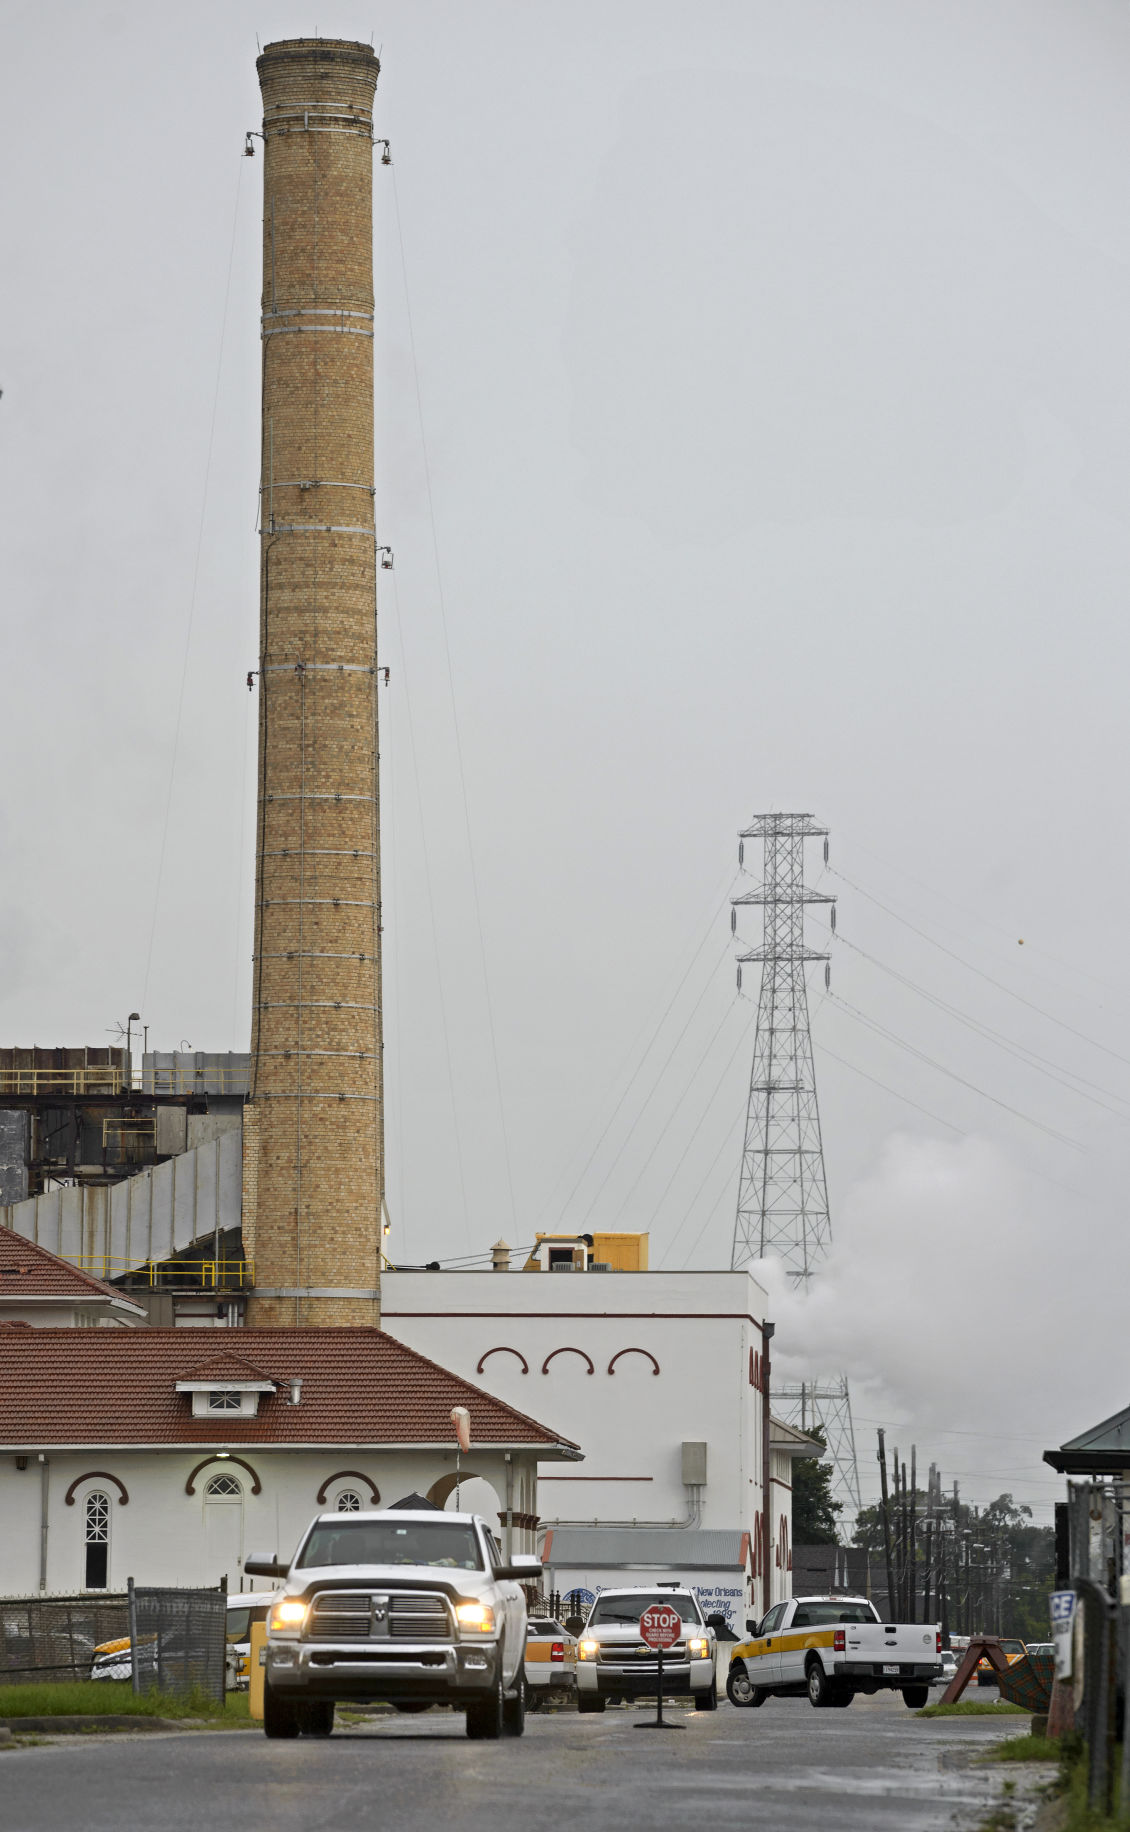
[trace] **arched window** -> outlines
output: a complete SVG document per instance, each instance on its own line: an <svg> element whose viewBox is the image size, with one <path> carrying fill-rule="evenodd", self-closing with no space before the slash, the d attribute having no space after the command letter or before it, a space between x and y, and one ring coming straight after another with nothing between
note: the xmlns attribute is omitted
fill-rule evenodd
<svg viewBox="0 0 1130 1832"><path fill-rule="evenodd" d="M88 1589L107 1589L110 1522L110 1501L106 1491L94 1490L86 1496L84 1522L85 1562L84 1587Z"/></svg>
<svg viewBox="0 0 1130 1832"><path fill-rule="evenodd" d="M361 1511L362 1507L361 1497L356 1490L347 1488L342 1490L338 1495L336 1502L336 1510L340 1512L352 1512Z"/></svg>
<svg viewBox="0 0 1130 1832"><path fill-rule="evenodd" d="M238 1478L225 1473L214 1476L207 1481L205 1492L206 1499L210 1501L221 1500L238 1500L242 1498L242 1488Z"/></svg>

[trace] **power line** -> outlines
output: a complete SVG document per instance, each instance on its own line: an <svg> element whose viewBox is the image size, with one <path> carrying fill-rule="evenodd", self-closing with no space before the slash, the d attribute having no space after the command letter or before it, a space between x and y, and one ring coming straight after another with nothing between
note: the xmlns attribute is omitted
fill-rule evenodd
<svg viewBox="0 0 1130 1832"><path fill-rule="evenodd" d="M612 1175L646 1111L711 986L712 981L708 979L667 1055L621 1145L599 1186L591 1198L582 1223L587 1220ZM723 944L719 962L729 950L729 941Z"/></svg>
<svg viewBox="0 0 1130 1832"><path fill-rule="evenodd" d="M433 951L435 962L442 1034L462 1206L464 1229L469 1239L470 1229L463 1150L459 1120L441 953L439 946L427 821L424 812L410 688L407 654L399 608L398 591L394 572L390 577L390 591L404 682L404 698L410 755L418 814Z"/></svg>
<svg viewBox="0 0 1130 1832"><path fill-rule="evenodd" d="M430 522L438 604L450 699L481 968L510 1209L514 1228L518 1226L506 1115L485 946L467 786L449 635L430 465L427 442L396 171L392 166L392 185L420 434L424 475Z"/></svg>
<svg viewBox="0 0 1130 1832"><path fill-rule="evenodd" d="M665 1264L679 1236L694 1210L702 1192L723 1154L731 1148L746 1117L746 1103L744 1099L733 1124L724 1138L693 1196L683 1217L660 1261L661 1266ZM686 1257L688 1259L693 1256L707 1228L713 1220L731 1183L732 1172L727 1168L726 1178Z"/></svg>
<svg viewBox="0 0 1130 1832"><path fill-rule="evenodd" d="M891 1087L846 1058L837 1054L825 1043L820 1044L820 1056L827 1055L889 1094L902 1101L966 1139L973 1136L967 1128L959 1127L933 1111L925 1108L900 1091ZM1031 1165L1021 1163L1015 1166L1020 1174L1040 1180L1089 1204L1095 1204L1096 1198L1047 1174ZM817 1007L817 1012L824 1003L832 1003L831 995L826 995ZM835 1004L843 1004L836 999Z"/></svg>
<svg viewBox="0 0 1130 1832"><path fill-rule="evenodd" d="M914 1101L908 1096L885 1083L834 1051L825 1043L821 1043L819 1053L821 1057L826 1056L846 1067L879 1088L962 1137L969 1136L966 1131Z"/></svg>
<svg viewBox="0 0 1130 1832"><path fill-rule="evenodd" d="M864 1013L838 995L832 994L836 1007L847 1012L867 1027L943 1075L1061 1143L1079 1152L1086 1152L1083 1145L980 1088L954 1071L947 1068Z"/></svg>
<svg viewBox="0 0 1130 1832"><path fill-rule="evenodd" d="M661 1140L669 1135L670 1129L728 1020L732 1007L728 1007L701 1054L697 1063L669 1114L660 1126L659 1135ZM681 1166L717 1093L748 1033L748 1027L741 1033L698 1122L687 1140L680 1158L668 1180L668 1188ZM615 1219L619 1221L645 1174L654 1161L653 1155L649 1153L621 1203Z"/></svg>
<svg viewBox="0 0 1130 1832"><path fill-rule="evenodd" d="M1113 1099L1127 1103L1125 1098L1050 1061L954 1006L940 996L869 953L837 930L833 935L836 943L863 958L878 970L899 982L954 1019L1036 1071L1045 1074L1064 1088L1120 1119L1129 1117L1097 1097L1097 1093L1106 1093ZM1073 1086L1073 1080L1082 1083L1082 1087ZM1095 1093L1086 1093L1083 1089L1095 1089Z"/></svg>
<svg viewBox="0 0 1130 1832"><path fill-rule="evenodd" d="M1130 1068L1130 1059L1070 1025L1013 990L948 948L850 879L843 873L831 868L842 881L870 902L961 966L1005 994L1074 1036Z"/></svg>
<svg viewBox="0 0 1130 1832"><path fill-rule="evenodd" d="M919 878L914 874L875 853L873 849L857 841L858 848L867 853L882 867L897 873L933 897L939 897L964 916L993 930L998 934L1016 940L1013 931L962 904L946 891ZM1094 975L1024 938L1025 951L1038 954L1060 967L1081 977L1102 988L1109 998L1112 990L1108 979Z"/></svg>
<svg viewBox="0 0 1130 1832"><path fill-rule="evenodd" d="M727 870L708 902L708 919L697 946L667 1005L656 1024L629 1080L591 1150L560 1212L557 1224L558 1228L631 1090L713 931L719 911L728 901L728 892L719 904L719 891L732 880L732 873ZM639 1042L650 1023L649 1013L606 1090L602 1100L607 1100L618 1080L635 1057ZM546 1199L538 1219L539 1225L556 1196L556 1189L553 1197ZM692 931L692 940L701 923L701 916Z"/></svg>
<svg viewBox="0 0 1130 1832"><path fill-rule="evenodd" d="M157 926L185 701L188 663L195 615L199 575L209 490L229 309L244 159L241 151L237 167L237 176L215 380L209 425L200 513L198 522L173 739L151 920L140 1004L142 1011L146 1010Z"/></svg>

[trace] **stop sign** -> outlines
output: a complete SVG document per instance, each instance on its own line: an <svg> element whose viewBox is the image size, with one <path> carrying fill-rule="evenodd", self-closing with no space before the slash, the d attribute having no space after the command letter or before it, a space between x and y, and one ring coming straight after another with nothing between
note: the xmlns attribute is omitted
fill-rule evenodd
<svg viewBox="0 0 1130 1832"><path fill-rule="evenodd" d="M656 1603L645 1609L640 1618L640 1635L645 1644L657 1650L672 1647L679 1639L682 1629L682 1621L679 1611L668 1604Z"/></svg>

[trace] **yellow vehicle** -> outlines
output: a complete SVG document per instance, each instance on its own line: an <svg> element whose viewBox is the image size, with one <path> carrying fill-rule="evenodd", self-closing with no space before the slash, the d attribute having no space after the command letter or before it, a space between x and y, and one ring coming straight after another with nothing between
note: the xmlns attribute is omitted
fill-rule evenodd
<svg viewBox="0 0 1130 1832"><path fill-rule="evenodd" d="M1000 1643L1001 1651L1006 1655L1010 1666L1025 1656L1027 1652L1026 1644L1020 1639L1002 1639ZM996 1683L996 1674L988 1658L984 1656L979 1661L976 1673L978 1687L985 1687Z"/></svg>
<svg viewBox="0 0 1130 1832"><path fill-rule="evenodd" d="M761 1706L768 1697L807 1697L812 1707L847 1707L857 1694L870 1695L883 1690L899 1690L907 1707L917 1710L928 1703L929 1689L940 1673L941 1635L937 1625L885 1624L867 1598L829 1595L789 1599L774 1606L759 1624L747 1623L752 1639L731 1648L726 1690L732 1705Z"/></svg>
<svg viewBox="0 0 1130 1832"><path fill-rule="evenodd" d="M250 1625L255 1622L266 1622L269 1609L276 1596L275 1590L234 1594L228 1597L227 1610L226 1637L228 1648L228 1689L246 1690L249 1686L250 1656Z"/></svg>
<svg viewBox="0 0 1130 1832"><path fill-rule="evenodd" d="M249 1650L250 1624L255 1621L265 1622L275 1591L234 1593L228 1597L226 1615L227 1665L226 1687L230 1690L245 1690L249 1683ZM90 1678L96 1680L129 1680L132 1676L132 1653L130 1637L126 1635L95 1646ZM153 1671L156 1664L156 1637L151 1635L140 1638L139 1654L142 1671Z"/></svg>
<svg viewBox="0 0 1130 1832"><path fill-rule="evenodd" d="M552 1618L535 1616L528 1620L527 1631L525 1668L528 1708L533 1708L552 1692L576 1690L577 1640L559 1622Z"/></svg>

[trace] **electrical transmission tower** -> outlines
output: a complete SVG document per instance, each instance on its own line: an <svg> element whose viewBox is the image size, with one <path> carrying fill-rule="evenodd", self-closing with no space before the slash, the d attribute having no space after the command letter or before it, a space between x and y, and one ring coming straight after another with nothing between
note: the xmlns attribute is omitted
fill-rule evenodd
<svg viewBox="0 0 1130 1832"><path fill-rule="evenodd" d="M761 839L765 851L761 886L733 899L732 926L736 933L738 909L753 906L763 909L763 944L738 955L738 986L744 964L762 967L755 1040L731 1262L735 1271L765 1257L779 1257L794 1284L806 1288L830 1247L831 1231L809 1020L806 969L810 962L829 962L828 954L805 946L804 915L806 904L829 905L835 927L835 897L805 886L805 842L823 837L826 863L829 833L807 814L763 814L742 832L739 860L744 863L745 840ZM846 1376L774 1388L773 1399L786 1423L822 1427L836 1472L836 1488L853 1515L861 1505L849 1390Z"/></svg>

